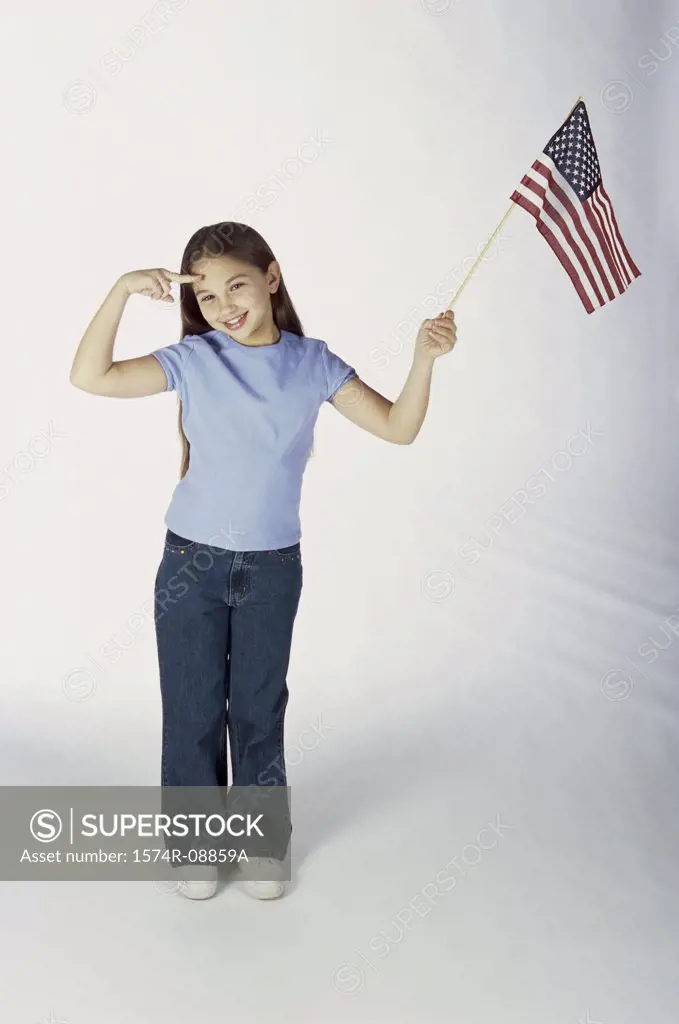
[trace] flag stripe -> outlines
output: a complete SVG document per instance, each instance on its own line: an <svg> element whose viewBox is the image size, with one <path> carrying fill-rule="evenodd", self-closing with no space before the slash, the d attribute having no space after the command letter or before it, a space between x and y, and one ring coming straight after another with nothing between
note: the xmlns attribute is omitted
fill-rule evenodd
<svg viewBox="0 0 679 1024"><path fill-rule="evenodd" d="M609 299L613 299L614 295L607 275L604 268L605 256L599 249L598 239L596 235L590 235L587 229L587 223L578 212L582 205L572 191L566 180L562 177L554 166L549 167L538 161L542 173L556 198L566 210L570 216L585 246L603 287L607 294ZM595 283L599 305L603 305L605 301Z"/></svg>
<svg viewBox="0 0 679 1024"><path fill-rule="evenodd" d="M557 233L561 232L560 224L552 220L542 206L538 208L538 215L535 219L537 229L550 244L553 250L572 279L569 269L572 265L570 258L566 261L560 257L562 253L565 257L565 250L557 238ZM576 288L586 307L600 304L599 297L587 277L587 275L579 276ZM526 177L519 186L519 191L525 189L532 196L536 196L538 187L536 182ZM582 292L587 297L585 302Z"/></svg>
<svg viewBox="0 0 679 1024"><path fill-rule="evenodd" d="M561 207L561 213L566 221L571 221L575 231L585 242L579 256L585 277L582 284L590 286L588 290L591 298L597 306L603 305L606 300L602 296L599 285L603 288L608 298L613 299L614 295L602 264L605 264L605 256L600 250L598 240L583 217L579 213L583 205L578 199L571 200L572 191L568 183L553 166L547 166L551 161L546 157L547 164L537 160L534 167L540 175L539 185L543 196L548 195L555 201L551 204L545 200L544 216L549 219L550 213L556 204ZM578 242L571 236L567 241L571 247ZM594 278L594 271L598 276L599 286ZM550 186L551 191L547 191L544 181Z"/></svg>
<svg viewBox="0 0 679 1024"><path fill-rule="evenodd" d="M588 201L583 204L584 213L599 241L601 247L604 252L609 271L618 293L624 291L623 285L618 273L608 242L601 229L599 222L595 216L591 205Z"/></svg>
<svg viewBox="0 0 679 1024"><path fill-rule="evenodd" d="M529 177L526 181L526 187L531 188L542 201L543 222L552 221L553 226L548 225L554 234L554 227L559 228L565 243L576 255L598 304L603 306L603 299L595 281L594 276L587 260L587 256L570 230L567 222L561 211L557 210L547 197L547 188L542 184ZM581 220L575 212L570 218L572 227L577 231ZM555 190L552 190L552 195L555 195Z"/></svg>
<svg viewBox="0 0 679 1024"><path fill-rule="evenodd" d="M538 162L541 168L541 172L551 189L556 202L560 202L560 195L564 196L564 208L577 226L578 234L587 241L585 245L601 284L609 297L613 297L608 278L604 269L605 257L601 250L597 236L591 232L587 221L581 214L582 204L574 195L569 185L554 166L547 163ZM598 298L598 304L603 304L603 300Z"/></svg>
<svg viewBox="0 0 679 1024"><path fill-rule="evenodd" d="M623 253L628 267L633 279L642 275L634 263L621 236L612 204L608 195L602 182L600 186L599 191L610 212L610 218L621 249Z"/></svg>
<svg viewBox="0 0 679 1024"><path fill-rule="evenodd" d="M550 246L569 276L587 312L591 313L594 309L594 304L580 277L574 267L570 259L559 242L556 236L549 226L544 222L541 216L542 210L517 189L511 197L516 203L528 211L535 219L537 229ZM520 186L529 187L536 184L526 177L522 181ZM597 301L597 305L603 304Z"/></svg>
<svg viewBox="0 0 679 1024"><path fill-rule="evenodd" d="M576 195L550 159L546 158L545 163L540 165L544 168L544 174L554 194L558 185L559 191L571 197L571 208L575 211L579 211L574 214L578 223L582 226L582 234L588 238L594 253L593 261L601 283L610 301L615 298L617 290L616 282L607 271L610 257L609 251L596 224L592 222L588 215L587 204L582 202Z"/></svg>
<svg viewBox="0 0 679 1024"><path fill-rule="evenodd" d="M618 238L610 216L609 207L604 203L601 194L601 189L599 186L592 197L601 212L601 216L605 219L607 232L611 247L618 261L618 264L621 269L621 274L627 289L632 283L633 279L622 249L618 243Z"/></svg>
<svg viewBox="0 0 679 1024"><path fill-rule="evenodd" d="M583 282L581 277L577 272L568 256L552 231L545 222L538 220L537 225L538 230L549 244L569 276L587 312L592 313L596 305L602 305L604 302L593 303L589 295L583 286Z"/></svg>
<svg viewBox="0 0 679 1024"><path fill-rule="evenodd" d="M515 191L510 198L515 203L519 205L532 215L536 220L539 219L540 213L539 209L523 195L517 191Z"/></svg>
<svg viewBox="0 0 679 1024"><path fill-rule="evenodd" d="M598 217L601 226L612 252L619 275L626 288L631 282L621 254L618 248L617 243L607 211L603 205L597 190L590 197L590 201L594 211Z"/></svg>

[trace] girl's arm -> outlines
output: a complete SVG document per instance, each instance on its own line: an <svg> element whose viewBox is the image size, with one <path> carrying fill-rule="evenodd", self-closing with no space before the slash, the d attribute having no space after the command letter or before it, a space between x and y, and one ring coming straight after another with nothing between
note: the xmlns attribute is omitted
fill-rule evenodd
<svg viewBox="0 0 679 1024"><path fill-rule="evenodd" d="M419 432L428 408L432 372L435 359L453 349L456 339L456 327L452 310L448 310L432 320L425 320L421 326L416 340L412 366L401 393L395 402L391 402L357 377L350 380L337 391L331 400L332 405L351 422L383 439L395 444L411 444Z"/></svg>
<svg viewBox="0 0 679 1024"><path fill-rule="evenodd" d="M70 382L75 386L84 390L94 391L111 368L114 344L123 313L130 294L122 276L114 284L88 326L77 348L70 373Z"/></svg>
<svg viewBox="0 0 679 1024"><path fill-rule="evenodd" d="M132 271L123 275L116 281L88 326L77 348L70 373L70 382L78 389L101 396L127 398L148 396L165 391L167 387L167 378L161 365L152 354L113 362L114 344L127 301L132 294L146 295L154 299L172 302L171 282L195 282L202 275L180 275L162 268Z"/></svg>

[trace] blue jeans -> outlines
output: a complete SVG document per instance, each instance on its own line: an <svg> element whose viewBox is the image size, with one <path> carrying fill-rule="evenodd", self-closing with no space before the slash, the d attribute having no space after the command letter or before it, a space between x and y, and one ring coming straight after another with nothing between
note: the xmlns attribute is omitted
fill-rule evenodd
<svg viewBox="0 0 679 1024"><path fill-rule="evenodd" d="M168 530L155 584L155 619L162 703L161 786L227 786L227 733L233 786L287 786L284 756L284 719L288 698L287 676L294 623L301 593L303 576L300 543L276 550L233 551L184 538Z"/></svg>

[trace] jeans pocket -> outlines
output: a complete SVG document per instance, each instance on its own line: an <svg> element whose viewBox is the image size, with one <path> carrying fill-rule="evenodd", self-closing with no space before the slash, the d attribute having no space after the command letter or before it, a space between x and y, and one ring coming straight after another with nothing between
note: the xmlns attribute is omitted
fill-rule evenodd
<svg viewBox="0 0 679 1024"><path fill-rule="evenodd" d="M296 543L286 547L270 550L268 553L278 560L284 562L289 562L299 560L301 548L301 544L299 541Z"/></svg>
<svg viewBox="0 0 679 1024"><path fill-rule="evenodd" d="M168 529L166 533L165 544L165 551L172 553L183 553L196 547L198 542L183 537Z"/></svg>

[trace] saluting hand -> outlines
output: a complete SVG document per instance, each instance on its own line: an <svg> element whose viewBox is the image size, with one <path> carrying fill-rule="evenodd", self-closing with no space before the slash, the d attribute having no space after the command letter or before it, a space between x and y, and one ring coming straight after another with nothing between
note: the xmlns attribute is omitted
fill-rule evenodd
<svg viewBox="0 0 679 1024"><path fill-rule="evenodd" d="M187 283L196 281L202 278L203 274L179 274L163 268L154 268L131 271L123 274L121 279L125 282L128 294L141 294L156 300L173 303L174 301L171 292L171 283Z"/></svg>

